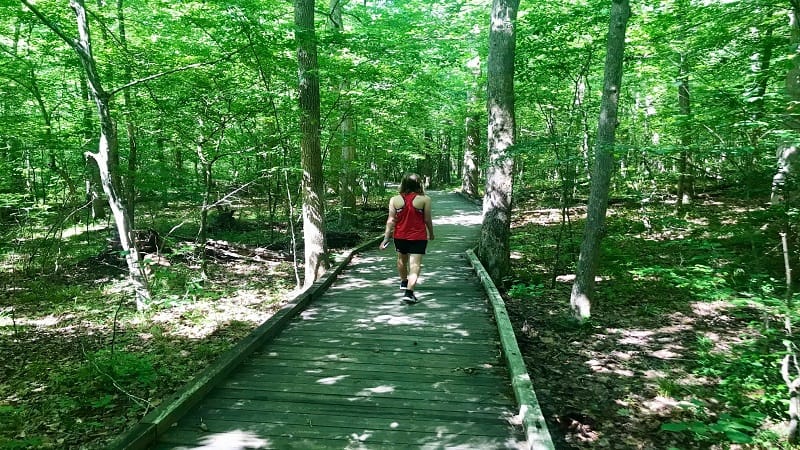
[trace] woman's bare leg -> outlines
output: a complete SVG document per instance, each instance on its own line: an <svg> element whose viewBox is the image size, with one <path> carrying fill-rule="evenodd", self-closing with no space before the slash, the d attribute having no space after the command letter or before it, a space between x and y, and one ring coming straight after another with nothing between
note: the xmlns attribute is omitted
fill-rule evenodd
<svg viewBox="0 0 800 450"><path fill-rule="evenodd" d="M397 267L400 278L404 280L408 279L409 275L409 254L397 253Z"/></svg>
<svg viewBox="0 0 800 450"><path fill-rule="evenodd" d="M423 255L421 254L409 254L408 257L407 271L408 277L408 285L407 290L413 291L418 280L421 270L422 259Z"/></svg>

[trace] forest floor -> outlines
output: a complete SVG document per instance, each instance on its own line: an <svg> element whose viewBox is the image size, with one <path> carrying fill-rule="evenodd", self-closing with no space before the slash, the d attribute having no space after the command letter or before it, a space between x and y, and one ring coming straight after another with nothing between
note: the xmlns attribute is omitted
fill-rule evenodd
<svg viewBox="0 0 800 450"><path fill-rule="evenodd" d="M582 324L572 319L569 302L583 223L580 209L571 211L572 227L563 226L561 210L531 209L517 214L512 236L514 278L505 298L537 395L558 449L691 449L796 448L783 444L788 395L780 375L784 282L780 240L770 212L762 205L727 199L705 199L677 215L674 205L617 204L610 208L591 319Z"/></svg>
<svg viewBox="0 0 800 450"><path fill-rule="evenodd" d="M529 371L558 450L597 449L660 449L791 448L779 444L787 395L779 371L782 348L781 296L782 262L771 213L760 206L727 200L702 202L678 215L670 205L617 204L610 212L591 321L580 324L571 319L569 308L570 283L582 231L581 208L571 211L571 226L563 227L561 212L522 204L516 216L512 238L514 274L505 297ZM152 281L158 301L149 312L135 313L120 292L121 264L108 254L103 232L92 242L79 234L63 252L74 258L51 261L33 271L0 277L0 449L89 449L102 448L270 316L290 296L294 282L291 261L261 257L273 253L255 246L231 247L218 243L218 251L209 261L207 282L198 278L198 261L178 241L164 258L153 263ZM361 223L364 237L379 233L386 215L376 208ZM14 260L12 248L0 248L5 265Z"/></svg>

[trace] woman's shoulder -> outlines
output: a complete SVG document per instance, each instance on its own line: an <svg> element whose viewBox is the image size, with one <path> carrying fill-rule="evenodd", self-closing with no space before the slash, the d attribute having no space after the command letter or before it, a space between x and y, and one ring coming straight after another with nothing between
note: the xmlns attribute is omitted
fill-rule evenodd
<svg viewBox="0 0 800 450"><path fill-rule="evenodd" d="M431 203L431 198L423 194L419 194L414 198L413 202L415 207L420 208L423 206Z"/></svg>
<svg viewBox="0 0 800 450"><path fill-rule="evenodd" d="M398 194L399 195L392 196L390 200L390 204L396 206L394 207L399 208L403 206L405 202L402 196Z"/></svg>

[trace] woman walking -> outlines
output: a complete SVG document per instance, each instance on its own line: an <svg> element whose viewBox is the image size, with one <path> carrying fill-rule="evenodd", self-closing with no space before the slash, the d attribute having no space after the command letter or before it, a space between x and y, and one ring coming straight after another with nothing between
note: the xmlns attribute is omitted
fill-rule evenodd
<svg viewBox="0 0 800 450"><path fill-rule="evenodd" d="M413 293L421 271L422 258L426 251L428 240L434 240L434 235L431 211L431 198L425 195L419 175L411 173L405 176L400 185L399 194L390 199L388 217L384 239L379 247L386 250L393 236L397 255L397 267L401 281L400 288L405 290L403 300L410 303L415 303L419 301Z"/></svg>

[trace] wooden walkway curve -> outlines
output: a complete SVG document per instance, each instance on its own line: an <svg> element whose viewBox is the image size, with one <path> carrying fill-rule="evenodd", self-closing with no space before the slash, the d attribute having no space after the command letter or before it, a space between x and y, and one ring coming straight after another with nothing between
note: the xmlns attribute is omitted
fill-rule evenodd
<svg viewBox="0 0 800 450"><path fill-rule="evenodd" d="M552 448L545 427L543 445L534 445L519 419L519 411L490 304L465 252L476 243L480 232L480 209L456 194L433 193L436 239L430 243L417 293L420 303L409 306L402 302L392 250L380 252L375 243L357 255L322 295L314 299L297 314L287 315L280 328L245 358L223 362L227 369L202 377L201 386L180 397L203 396L189 407L162 411L154 423L124 437L116 448L189 449L464 449Z"/></svg>

